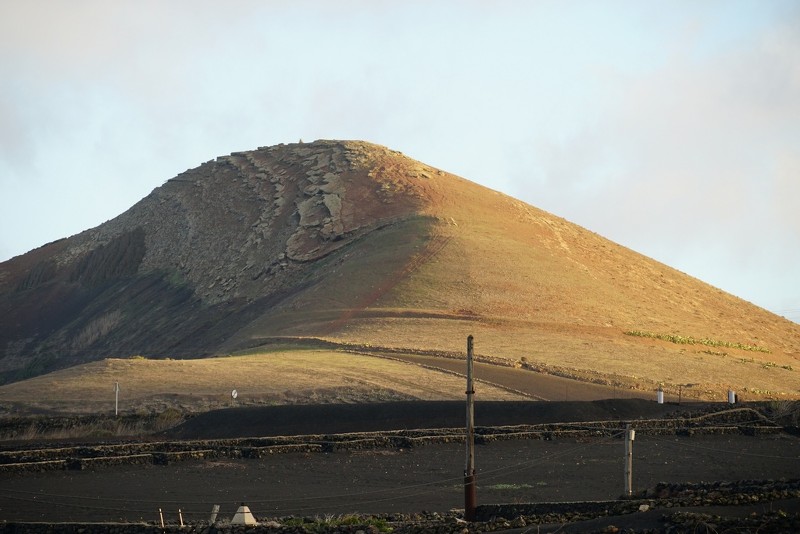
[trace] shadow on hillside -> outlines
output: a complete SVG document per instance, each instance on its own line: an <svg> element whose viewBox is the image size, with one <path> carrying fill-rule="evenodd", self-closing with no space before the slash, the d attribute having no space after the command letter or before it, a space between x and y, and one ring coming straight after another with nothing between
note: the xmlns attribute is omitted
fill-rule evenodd
<svg viewBox="0 0 800 534"><path fill-rule="evenodd" d="M457 428L465 425L465 403L458 401L409 401L377 404L349 404L303 405L234 408L211 411L197 416L158 435L167 439L205 439L313 434L324 434L429 428ZM475 425L480 426L497 426L567 422L635 420L665 417L683 407L639 399L610 399L597 401L538 402L514 401L480 402L475 405Z"/></svg>

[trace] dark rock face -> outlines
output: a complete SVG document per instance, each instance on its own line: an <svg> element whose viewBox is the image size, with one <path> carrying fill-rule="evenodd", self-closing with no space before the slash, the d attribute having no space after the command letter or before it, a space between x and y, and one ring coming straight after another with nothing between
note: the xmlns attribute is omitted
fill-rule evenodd
<svg viewBox="0 0 800 534"><path fill-rule="evenodd" d="M404 180L414 180L426 167L383 147L359 142L320 141L308 144L279 145L217 158L171 179L120 216L93 229L40 248L0 264L0 383L17 380L68 366L107 357L124 357L139 354L155 357L195 357L216 352L251 321L272 314L311 287L323 287L328 274L347 261L357 261L368 239L414 220L419 202L414 188L397 187L398 164ZM390 186L383 178L391 166L393 179Z"/></svg>

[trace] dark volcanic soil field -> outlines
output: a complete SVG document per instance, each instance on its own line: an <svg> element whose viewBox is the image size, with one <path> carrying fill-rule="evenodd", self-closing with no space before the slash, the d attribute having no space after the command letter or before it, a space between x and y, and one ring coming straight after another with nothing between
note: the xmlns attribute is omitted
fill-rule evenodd
<svg viewBox="0 0 800 534"><path fill-rule="evenodd" d="M187 520L207 519L213 504L221 505L220 517L230 517L241 502L247 503L257 517L311 516L328 514L439 511L463 507L464 444L447 442L402 449L277 454L261 459L192 460L163 466L149 465L105 467L92 470L31 473L3 473L0 477L0 519L8 521L155 521L161 507L167 519L176 521L179 508ZM506 502L537 502L617 499L623 491L623 441L616 436L569 439L500 441L477 446L478 504ZM800 478L800 439L785 433L764 436L724 435L637 435L633 449L634 489L653 488L659 481L688 482L788 478ZM418 410L427 411L433 421L443 406L418 404L392 414L383 406L381 420L375 407L347 408L311 407L284 408L281 417L273 408L271 421L258 423L258 410L226 410L198 418L174 432L181 437L207 437L210 429L221 435L248 435L268 424L275 434L318 433L323 422L339 418L334 427L356 429L421 428ZM507 403L504 418L524 418L526 423L597 420L600 415L612 420L659 416L671 408L643 401L619 400L596 403ZM476 417L488 419L493 408L485 406ZM373 421L363 418L372 409ZM262 410L261 417L268 417L270 410Z"/></svg>
<svg viewBox="0 0 800 534"><path fill-rule="evenodd" d="M361 432L402 429L463 427L465 423L465 403L456 401L407 401L372 404L293 405L265 407L248 407L218 410L202 414L175 428L163 433L163 437L171 439L200 439ZM575 401L563 402L542 402L512 401L478 402L475 406L475 425L480 426L499 426L564 422L611 421L659 418L678 411L677 406L636 399L610 399L588 402Z"/></svg>
<svg viewBox="0 0 800 534"><path fill-rule="evenodd" d="M409 450L388 450L280 455L256 460L224 460L190 461L164 466L124 466L93 471L61 471L24 475L4 475L0 483L0 516L6 520L43 521L69 521L156 520L159 507L175 521L179 507L188 519L206 519L213 504L221 504L221 514L232 516L240 502L246 502L257 516L316 515L351 513L442 511L463 507L463 485L464 452L462 444L436 444ZM478 503L602 500L619 498L623 491L622 440L594 440L585 442L565 441L509 441L477 447ZM800 444L796 438L779 437L709 436L701 437L637 438L634 449L634 484L637 489L652 487L659 481L705 481L800 477Z"/></svg>

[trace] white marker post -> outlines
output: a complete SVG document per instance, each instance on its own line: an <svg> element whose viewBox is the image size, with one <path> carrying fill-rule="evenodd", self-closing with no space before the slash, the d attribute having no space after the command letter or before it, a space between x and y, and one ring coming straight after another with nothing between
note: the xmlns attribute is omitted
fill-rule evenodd
<svg viewBox="0 0 800 534"><path fill-rule="evenodd" d="M216 519L220 509L220 505L214 504L212 508L211 514L209 519L209 523L213 525L216 521Z"/></svg>
<svg viewBox="0 0 800 534"><path fill-rule="evenodd" d="M624 486L624 495L628 497L632 496L632 473L633 469L632 460L632 452L633 442L635 438L635 430L631 428L631 424L626 424L624 441L625 449Z"/></svg>
<svg viewBox="0 0 800 534"><path fill-rule="evenodd" d="M119 382L115 382L114 390L115 392L115 416L118 416L118 404L120 387L119 386Z"/></svg>

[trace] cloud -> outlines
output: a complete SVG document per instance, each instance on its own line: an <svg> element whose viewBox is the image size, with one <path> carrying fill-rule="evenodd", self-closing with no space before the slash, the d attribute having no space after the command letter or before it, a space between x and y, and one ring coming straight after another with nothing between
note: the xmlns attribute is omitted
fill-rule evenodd
<svg viewBox="0 0 800 534"><path fill-rule="evenodd" d="M662 69L635 82L626 96L626 105L616 117L618 122L610 139L627 141L626 153L632 162L629 171L615 191L626 207L645 215L659 209L664 216L680 205L688 212L699 211L711 226L738 226L746 232L753 219L758 220L763 209L784 211L789 198L779 194L776 185L781 181L774 163L796 146L800 116L800 84L784 75L800 66L800 55L795 54L800 34L777 49L772 43L775 29L758 36L750 43L743 43L701 63L675 58ZM651 200L642 212L642 198ZM697 231L689 222L684 232ZM796 219L800 212L793 210Z"/></svg>

